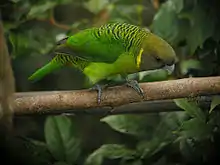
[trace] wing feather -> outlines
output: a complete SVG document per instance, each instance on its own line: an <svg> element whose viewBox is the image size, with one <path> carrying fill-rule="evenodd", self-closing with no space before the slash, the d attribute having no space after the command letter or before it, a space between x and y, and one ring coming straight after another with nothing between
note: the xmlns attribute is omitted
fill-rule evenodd
<svg viewBox="0 0 220 165"><path fill-rule="evenodd" d="M93 28L84 30L70 37L66 38L66 45L68 46L63 47L61 46L62 49L56 50L58 52L67 53L84 59L88 61L97 62L112 63L116 61L120 55L126 52L131 52L135 57L140 49L142 41L147 34L147 31L137 26L124 23L111 23L102 26L98 28Z"/></svg>

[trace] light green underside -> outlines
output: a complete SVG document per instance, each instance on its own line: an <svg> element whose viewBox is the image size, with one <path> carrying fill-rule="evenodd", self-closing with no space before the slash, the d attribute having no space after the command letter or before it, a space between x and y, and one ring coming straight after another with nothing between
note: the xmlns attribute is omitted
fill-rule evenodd
<svg viewBox="0 0 220 165"><path fill-rule="evenodd" d="M107 77L119 74L123 74L134 73L138 71L138 69L133 56L128 54L129 53L125 53L121 55L120 55L118 59L113 63L112 64L99 62L93 62L88 65L83 71L83 72L89 79L91 84L94 84L100 81L101 80L106 79Z"/></svg>

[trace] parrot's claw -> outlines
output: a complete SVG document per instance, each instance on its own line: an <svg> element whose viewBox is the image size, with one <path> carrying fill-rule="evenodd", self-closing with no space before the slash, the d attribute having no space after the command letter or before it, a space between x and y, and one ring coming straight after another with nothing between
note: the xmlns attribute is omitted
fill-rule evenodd
<svg viewBox="0 0 220 165"><path fill-rule="evenodd" d="M94 85L91 89L92 90L96 90L98 93L97 99L97 103L100 104L101 102L102 88L99 84Z"/></svg>
<svg viewBox="0 0 220 165"><path fill-rule="evenodd" d="M127 86L132 88L133 89L143 98L144 98L144 93L140 86L139 87L139 83L135 80L128 80L127 78L127 83L126 84Z"/></svg>

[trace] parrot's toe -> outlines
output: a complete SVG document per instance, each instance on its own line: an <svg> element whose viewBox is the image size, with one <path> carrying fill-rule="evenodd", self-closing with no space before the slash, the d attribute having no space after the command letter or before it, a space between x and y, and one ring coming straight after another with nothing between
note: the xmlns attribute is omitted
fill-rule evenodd
<svg viewBox="0 0 220 165"><path fill-rule="evenodd" d="M127 85L129 87L130 87L136 91L143 99L144 97L144 93L140 86L139 87L139 83L135 80L127 80L126 86Z"/></svg>
<svg viewBox="0 0 220 165"><path fill-rule="evenodd" d="M99 84L94 85L91 89L94 90L96 90L98 93L97 99L97 103L100 104L101 102L102 88Z"/></svg>

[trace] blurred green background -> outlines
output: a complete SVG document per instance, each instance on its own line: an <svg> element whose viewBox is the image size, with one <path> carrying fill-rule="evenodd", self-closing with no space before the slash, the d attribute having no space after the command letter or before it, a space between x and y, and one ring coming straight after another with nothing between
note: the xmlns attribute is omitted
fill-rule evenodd
<svg viewBox="0 0 220 165"><path fill-rule="evenodd" d="M179 59L174 75L168 77L165 72L161 71L148 75L143 74L139 75L140 81L145 82L201 76L215 76L220 75L220 46L219 42L220 36L220 1L214 0L97 0L1 0L0 5L8 47L11 55L13 69L16 80L16 92L83 89L84 78L82 74L70 68L64 68L47 76L40 81L32 84L27 79L35 70L48 62L53 57L49 54L53 49L57 41L80 30L94 26L98 26L112 21L125 22L141 26L149 29L169 42L175 50ZM78 165L82 164L89 165L111 165L115 164L126 165L140 165L144 164L163 165L218 164L220 156L219 112L214 109L220 102L220 97L214 96L209 110L199 107L196 100L179 99L173 101L185 111L179 112L159 113L135 115L124 115L106 116L102 115L52 116L15 117L15 129L23 144L22 153L25 155L23 164L35 164ZM19 148L17 152L21 152Z"/></svg>

